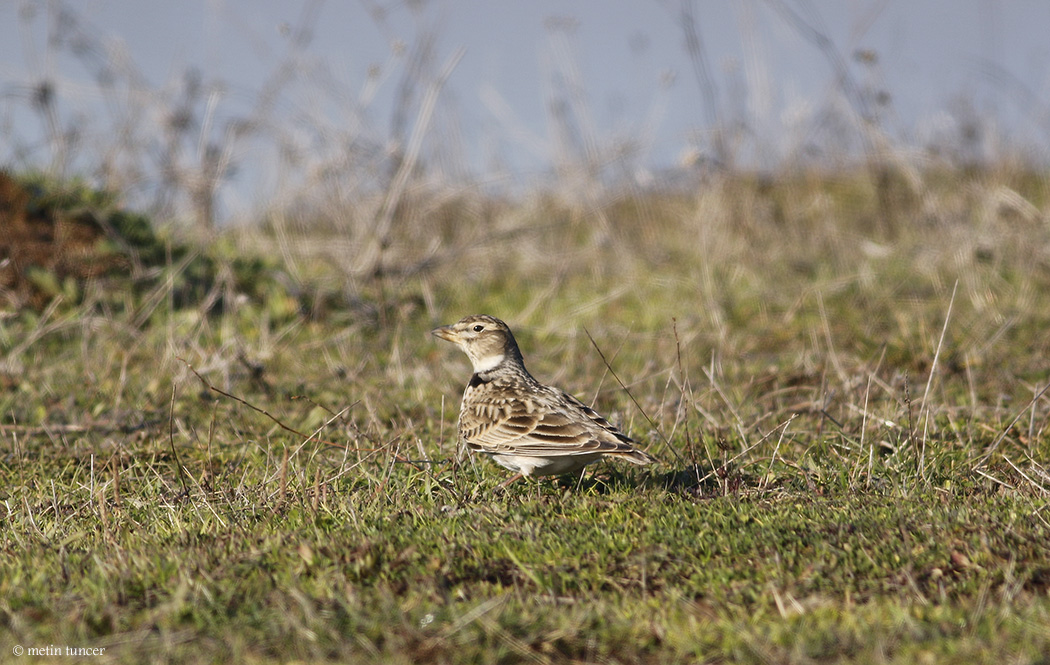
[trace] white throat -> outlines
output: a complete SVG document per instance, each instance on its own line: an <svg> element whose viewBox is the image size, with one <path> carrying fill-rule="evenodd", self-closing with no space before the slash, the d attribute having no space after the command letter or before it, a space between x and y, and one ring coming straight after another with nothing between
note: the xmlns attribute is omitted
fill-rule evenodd
<svg viewBox="0 0 1050 665"><path fill-rule="evenodd" d="M475 359L473 363L473 368L475 373L481 373L489 371L493 369L503 362L504 358L504 354L494 354L481 358Z"/></svg>

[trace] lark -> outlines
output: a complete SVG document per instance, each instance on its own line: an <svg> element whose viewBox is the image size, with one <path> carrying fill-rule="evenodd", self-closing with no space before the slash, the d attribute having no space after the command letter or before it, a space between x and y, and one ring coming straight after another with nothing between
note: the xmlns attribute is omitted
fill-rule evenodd
<svg viewBox="0 0 1050 665"><path fill-rule="evenodd" d="M509 327L502 320L486 315L471 315L454 324L433 329L432 334L455 344L467 354L473 366L473 374L463 394L458 426L460 439L470 450L485 453L500 465L525 477L559 475L580 471L587 465L605 457L619 458L640 465L647 465L657 460L636 447L637 443L579 400L563 391L540 383L526 369L521 352ZM517 479L517 474L503 485Z"/></svg>

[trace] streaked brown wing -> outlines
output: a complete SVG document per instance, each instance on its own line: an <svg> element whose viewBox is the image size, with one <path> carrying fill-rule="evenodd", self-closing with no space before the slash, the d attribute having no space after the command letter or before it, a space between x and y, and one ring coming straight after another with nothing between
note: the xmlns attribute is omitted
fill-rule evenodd
<svg viewBox="0 0 1050 665"><path fill-rule="evenodd" d="M528 398L492 401L482 399L482 395L477 395L470 408L461 415L461 430L463 438L468 445L489 452L543 457L623 450L630 446L619 437L615 429L590 409L569 396L563 394L553 403Z"/></svg>
<svg viewBox="0 0 1050 665"><path fill-rule="evenodd" d="M592 424L603 431L603 438L611 442L620 442L630 446L637 443L636 442L591 408L567 393L563 393L564 398L566 399L585 416L589 419Z"/></svg>

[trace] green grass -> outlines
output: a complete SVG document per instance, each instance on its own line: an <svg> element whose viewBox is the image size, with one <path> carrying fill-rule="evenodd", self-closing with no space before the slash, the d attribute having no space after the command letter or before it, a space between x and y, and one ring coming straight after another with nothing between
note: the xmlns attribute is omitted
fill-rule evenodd
<svg viewBox="0 0 1050 665"><path fill-rule="evenodd" d="M926 197L894 197L901 209L872 226L879 197L851 179L714 183L695 197L626 198L591 210L544 202L494 205L460 218L447 209L436 219L439 249L419 247L412 217L390 239L383 271L367 276L341 270L338 233L231 233L204 253L218 286L193 283L198 292L221 294L209 307L181 306L163 290L177 263L147 274L133 298L88 285L77 302L56 301L48 311L7 313L0 321L0 503L0 639L6 661L15 645L106 648L94 662L786 662L1045 663L1050 649L1050 450L1047 358L1050 353L1050 225L1017 219L986 204L993 190L1012 186L1045 207L1032 179L1004 174L961 184L939 173L928 176ZM534 375L572 391L621 424L663 461L655 469L599 464L586 477L519 483L499 492L503 469L457 450L454 419L469 369L465 356L426 335L431 327L482 311L510 321ZM220 276L247 266L259 274L225 281Z"/></svg>

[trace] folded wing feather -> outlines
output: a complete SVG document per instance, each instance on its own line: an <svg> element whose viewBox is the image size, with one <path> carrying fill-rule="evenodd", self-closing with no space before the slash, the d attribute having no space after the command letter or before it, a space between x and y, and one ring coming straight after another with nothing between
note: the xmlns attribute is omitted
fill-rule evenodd
<svg viewBox="0 0 1050 665"><path fill-rule="evenodd" d="M598 452L630 451L632 441L590 408L567 394L562 394L559 401L563 407L558 409L528 400L505 401L500 404L477 403L461 424L463 440L473 448L494 453L541 456L574 455ZM566 406L579 413L566 413Z"/></svg>

